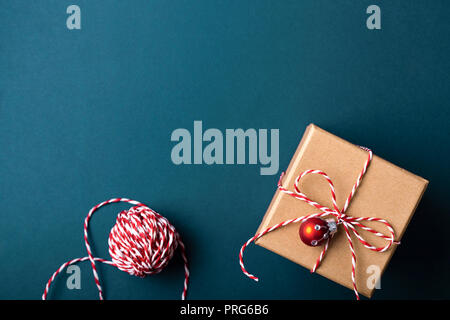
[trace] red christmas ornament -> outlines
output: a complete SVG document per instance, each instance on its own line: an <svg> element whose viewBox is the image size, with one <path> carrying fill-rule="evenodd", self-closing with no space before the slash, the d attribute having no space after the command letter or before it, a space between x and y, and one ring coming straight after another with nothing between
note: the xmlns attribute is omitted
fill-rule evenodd
<svg viewBox="0 0 450 320"><path fill-rule="evenodd" d="M306 245L313 246L318 246L332 234L336 231L336 223L333 219L325 220L317 217L313 217L304 221L300 226L299 230L299 234L301 239Z"/></svg>

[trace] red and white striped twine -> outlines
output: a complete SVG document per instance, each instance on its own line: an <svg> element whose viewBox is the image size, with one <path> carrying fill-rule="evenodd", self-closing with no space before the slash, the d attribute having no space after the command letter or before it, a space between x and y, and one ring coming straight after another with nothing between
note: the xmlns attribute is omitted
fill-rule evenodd
<svg viewBox="0 0 450 320"><path fill-rule="evenodd" d="M95 262L100 262L114 266L132 275L143 277L161 272L171 259L175 251L179 246L184 265L185 279L181 298L185 300L189 279L189 271L185 248L180 236L174 227L167 219L143 204L137 201L124 198L114 198L96 205L89 212L84 223L84 239L88 256L67 261L57 269L47 282L42 298L46 300L49 289L56 276L68 266L83 261L90 260L95 281L99 294L99 298L103 301L103 292ZM125 210L119 213L115 224L111 230L108 241L111 261L105 259L94 257L88 239L88 228L91 217L97 209L109 203L126 202L134 205L129 210Z"/></svg>
<svg viewBox="0 0 450 320"><path fill-rule="evenodd" d="M241 268L244 274L253 280L258 281L257 277L247 272L244 265L243 259L244 251L249 244L268 233L277 229L293 223L301 222L312 217L334 216L338 225L342 225L345 231L352 257L352 269L351 276L353 285L353 289L358 301L359 297L355 278L356 268L356 256L351 235L351 231L365 247L371 250L379 252L383 252L389 249L392 244L399 244L395 239L395 233L392 227L386 220L374 217L350 217L345 214L352 198L353 198L372 159L373 155L372 150L362 147L360 147L368 152L368 157L361 172L358 177L346 201L342 210L339 209L336 200L335 189L331 178L322 171L318 170L307 170L301 173L296 179L294 185L294 191L290 191L282 186L282 180L284 173L282 173L278 183L278 189L283 192L295 198L305 202L321 211L314 214L302 216L294 219L287 220L263 230L252 237L241 247L239 258ZM317 174L323 176L327 181L330 187L333 209L321 205L313 201L300 191L299 184L300 180L308 174ZM383 247L377 247L372 245L361 236L356 229L356 226L386 240L387 244ZM384 224L389 232L389 236L375 230L362 224L361 221L376 221ZM311 271L315 272L323 259L328 248L332 235L326 241L323 249Z"/></svg>

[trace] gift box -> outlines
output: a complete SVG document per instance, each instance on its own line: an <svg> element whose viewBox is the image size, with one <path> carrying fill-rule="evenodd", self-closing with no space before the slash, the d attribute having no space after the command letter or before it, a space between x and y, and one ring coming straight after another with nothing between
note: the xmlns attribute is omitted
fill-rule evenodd
<svg viewBox="0 0 450 320"><path fill-rule="evenodd" d="M343 208L366 162L370 162L364 175L345 212L346 217L369 217L374 219L360 221L363 225L376 230L379 234L360 228L357 222L353 224L359 235L374 247L384 247L389 237L389 227L376 219L386 220L395 232L395 240L400 241L427 186L428 181L374 155L371 161L367 161L368 151L311 124L307 128L301 141L258 229L255 243L309 269L314 269L320 256L324 254L316 272L327 278L353 290L356 283L358 292L370 298L374 291L373 274L378 270L381 276L388 264L398 244L394 244L384 251L374 251L367 248L348 227L353 249L349 247L349 239L342 225L337 224L337 231L330 237L325 254L322 246L311 247L302 242L299 236L299 223L291 223L261 235L262 232L288 220L321 212L310 203L292 196L296 194L294 187L297 177L306 170L321 170L333 182L337 208ZM322 174L303 176L298 186L302 193L314 202L333 209L330 185ZM352 267L355 272L352 281ZM356 261L352 260L352 250Z"/></svg>

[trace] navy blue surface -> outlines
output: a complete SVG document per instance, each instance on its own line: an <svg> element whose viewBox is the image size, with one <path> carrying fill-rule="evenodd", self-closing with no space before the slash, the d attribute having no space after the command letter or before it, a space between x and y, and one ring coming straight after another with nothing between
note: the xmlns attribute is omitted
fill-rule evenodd
<svg viewBox="0 0 450 320"><path fill-rule="evenodd" d="M238 264L238 249L255 231L273 195L278 176L260 176L256 165L176 166L170 160L172 130L180 127L192 130L193 120L202 120L204 128L280 128L280 170L285 170L307 124L312 122L352 142L369 146L380 156L430 180L429 188L382 280L382 289L376 292L373 299L449 298L450 268L448 229L450 218L448 207L449 109L449 1L219 1L83 1L12 1L0 0L0 298L38 299L49 276L66 260L86 255L81 230L86 212L98 202L119 196L141 200L170 219L185 239L191 263L191 284L188 298L348 299L354 299L353 292L259 247L251 246L246 255L247 267L262 278L258 284L243 276ZM183 279L181 260L177 257L163 273L141 280L108 266L99 267L107 298L178 299ZM90 234L96 256L107 257L107 236L118 212L129 206L117 205L100 210L93 218ZM59 277L49 297L71 299L96 299L97 293L88 263L82 264L82 290L66 290L66 275ZM370 31L365 27L366 7L374 2L382 9L382 30ZM82 30L66 29L67 5L78 4L82 12Z"/></svg>

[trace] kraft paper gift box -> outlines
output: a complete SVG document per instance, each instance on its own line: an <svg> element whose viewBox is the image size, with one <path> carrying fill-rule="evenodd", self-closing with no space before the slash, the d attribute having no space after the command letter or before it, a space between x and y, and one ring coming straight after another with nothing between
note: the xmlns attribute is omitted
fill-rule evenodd
<svg viewBox="0 0 450 320"><path fill-rule="evenodd" d="M397 241L401 239L427 186L428 181L376 156L374 151L374 156L360 185L346 212L349 217L377 217L387 220L394 229ZM342 208L351 190L367 159L368 152L312 124L307 128L282 181L282 186L292 191L296 178L301 172L311 169L322 170L333 180L338 207ZM293 223L269 233L256 240L255 243L311 270L324 247L313 247L305 245L299 238L299 223ZM338 226L338 230L331 240L325 256L316 272L346 287L353 289L351 276L352 260L348 242L342 226ZM374 291L367 278L374 275L369 267L374 265L382 274L394 252L397 245L392 245L386 252L375 252L363 246L352 233L353 243L357 259L356 270L356 283L360 294L371 297ZM257 233L286 220L320 212L318 209L277 189ZM332 209L329 185L323 177L318 175L307 175L300 182L300 190L312 200ZM384 246L387 241L359 228L359 233L375 246ZM363 221L364 224L388 235L388 231L382 223Z"/></svg>

